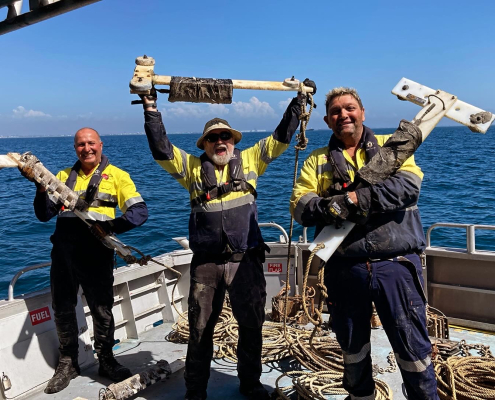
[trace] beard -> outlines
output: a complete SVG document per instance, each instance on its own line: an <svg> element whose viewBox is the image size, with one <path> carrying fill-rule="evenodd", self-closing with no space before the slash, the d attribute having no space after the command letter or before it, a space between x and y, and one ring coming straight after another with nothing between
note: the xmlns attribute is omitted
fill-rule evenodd
<svg viewBox="0 0 495 400"><path fill-rule="evenodd" d="M359 141L364 130L362 123L354 123L352 127L352 129L337 129L333 130L333 132L338 139L342 142L345 143L349 141L349 140L354 141ZM348 124L347 127L349 127Z"/></svg>
<svg viewBox="0 0 495 400"><path fill-rule="evenodd" d="M230 150L227 146L225 147L226 153L223 155L217 155L213 150L213 154L207 154L209 157L213 162L215 164L219 166L224 166L228 164L231 159L233 155L233 150Z"/></svg>

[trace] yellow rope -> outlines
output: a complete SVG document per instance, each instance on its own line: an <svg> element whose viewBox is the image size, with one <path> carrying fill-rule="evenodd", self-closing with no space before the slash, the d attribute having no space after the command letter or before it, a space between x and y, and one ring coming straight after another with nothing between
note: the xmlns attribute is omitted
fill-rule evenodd
<svg viewBox="0 0 495 400"><path fill-rule="evenodd" d="M292 394L297 393L298 397L304 399L311 399L326 400L328 395L346 395L347 391L343 387L343 374L335 371L306 372L304 371L290 371L280 376L276 381L276 399L287 400L291 400ZM376 380L376 395L375 399L384 400L393 400L393 392L388 384L380 380ZM285 378L290 378L292 385L281 386L281 380Z"/></svg>
<svg viewBox="0 0 495 400"><path fill-rule="evenodd" d="M308 96L311 100L310 108L308 112L306 112L306 97L303 98L301 105L301 113L299 117L300 125L299 133L296 137L297 143L295 147L295 156L292 188L294 189L297 177L298 165L299 151L307 149L308 140L305 135L306 127L309 122L313 108L312 94L308 94ZM294 220L291 214L290 222L287 258L286 285L285 291L283 311L283 319L284 335L287 342L291 344L289 335L286 328L287 326L287 305L289 293L290 273L290 257L293 232L293 228ZM304 85L300 82L300 92L303 92Z"/></svg>
<svg viewBox="0 0 495 400"><path fill-rule="evenodd" d="M325 247L324 243L319 243L313 250L310 255L307 262L306 269L304 275L302 292L303 308L310 322L316 327L320 327L323 323L322 314L324 304L324 300L328 297L324 283L324 268L319 268L318 273L318 281L317 286L321 292L319 304L317 308L315 308L315 314L317 319L313 318L314 316L310 315L308 309L307 309L305 293L307 285L311 264L316 252Z"/></svg>

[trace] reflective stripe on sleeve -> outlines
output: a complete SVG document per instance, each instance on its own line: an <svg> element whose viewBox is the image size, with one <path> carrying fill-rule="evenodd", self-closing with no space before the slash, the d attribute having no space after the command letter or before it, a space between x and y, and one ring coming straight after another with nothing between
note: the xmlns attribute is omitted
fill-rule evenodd
<svg viewBox="0 0 495 400"><path fill-rule="evenodd" d="M298 223L302 224L302 214L306 206L311 199L315 197L319 197L315 194L316 193L310 192L300 198L294 210L294 218Z"/></svg>
<svg viewBox="0 0 495 400"><path fill-rule="evenodd" d="M187 159L187 153L183 150L176 147L176 148L179 152L181 156L182 162L182 171L180 172L170 172L170 174L174 179L178 180L186 177Z"/></svg>
<svg viewBox="0 0 495 400"><path fill-rule="evenodd" d="M396 360L400 367L404 370L410 372L424 372L428 367L431 363L431 359L429 355L426 358L422 360L412 361L408 361L404 360L399 357L398 353L395 353Z"/></svg>
<svg viewBox="0 0 495 400"><path fill-rule="evenodd" d="M260 149L260 157L262 161L266 164L269 164L275 159L270 157L268 155L266 144L267 139L266 138L259 141Z"/></svg>
<svg viewBox="0 0 495 400"><path fill-rule="evenodd" d="M196 191L203 191L204 189L204 184L201 182L194 182L190 185L189 192L190 194Z"/></svg>
<svg viewBox="0 0 495 400"><path fill-rule="evenodd" d="M180 149L179 149L182 159L182 172L178 174L183 178L186 176L187 166L187 154L184 150Z"/></svg>
<svg viewBox="0 0 495 400"><path fill-rule="evenodd" d="M126 212L129 207L135 204L140 202L144 202L143 198L140 196L136 196L138 197L134 197L127 200L124 205L122 210L120 210L124 213Z"/></svg>
<svg viewBox="0 0 495 400"><path fill-rule="evenodd" d="M398 174L401 174L407 180L411 182L416 186L419 188L421 188L422 182L422 178L415 174L411 172L407 171L401 171L399 170Z"/></svg>
<svg viewBox="0 0 495 400"><path fill-rule="evenodd" d="M324 163L326 164L321 164L317 166L317 175L321 175L325 172L333 172L332 169L332 167L330 163Z"/></svg>
<svg viewBox="0 0 495 400"><path fill-rule="evenodd" d="M180 173L170 173L170 174L173 178L177 180L182 179L185 175L186 174Z"/></svg>
<svg viewBox="0 0 495 400"><path fill-rule="evenodd" d="M248 176L245 176L246 181L253 180L256 182L258 177L257 173L253 171L249 171L247 175Z"/></svg>
<svg viewBox="0 0 495 400"><path fill-rule="evenodd" d="M361 362L366 356L366 355L370 353L371 349L371 342L367 342L358 353L352 354L343 351L343 355L344 363L347 364L353 364Z"/></svg>

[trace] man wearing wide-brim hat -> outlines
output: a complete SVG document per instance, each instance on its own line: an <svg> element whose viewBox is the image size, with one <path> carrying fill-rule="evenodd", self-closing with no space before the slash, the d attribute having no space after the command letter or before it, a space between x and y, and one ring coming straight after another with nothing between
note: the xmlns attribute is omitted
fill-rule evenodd
<svg viewBox="0 0 495 400"><path fill-rule="evenodd" d="M222 309L226 290L228 291L233 313L239 325L239 338L237 351L240 392L250 399L269 400L269 394L260 381L261 372L262 328L265 317L266 284L263 269L266 246L261 235L257 220L256 191L257 180L265 171L268 165L286 150L299 124L299 116L301 112L301 94L291 101L280 123L272 135L261 140L253 146L241 151L234 146L242 140L242 133L233 129L226 120L215 118L207 122L196 144L204 153L199 157L189 154L173 145L166 134L161 115L156 109L155 99L143 96L146 133L153 158L190 193L189 245L194 254L191 263L191 284L188 302L189 338L185 370L186 400L205 400L213 349L213 331ZM306 86L314 83L305 81Z"/></svg>

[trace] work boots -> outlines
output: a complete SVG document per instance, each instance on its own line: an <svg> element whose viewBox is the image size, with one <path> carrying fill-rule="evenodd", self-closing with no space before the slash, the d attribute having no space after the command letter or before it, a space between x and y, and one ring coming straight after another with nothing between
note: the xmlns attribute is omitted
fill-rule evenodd
<svg viewBox="0 0 495 400"><path fill-rule="evenodd" d="M77 363L77 359L73 360L70 356L65 356L61 355L59 358L59 362L56 368L55 372L53 376L48 383L44 391L46 394L51 394L59 392L64 389L69 385L70 381L76 377L80 374L80 369Z"/></svg>
<svg viewBox="0 0 495 400"><path fill-rule="evenodd" d="M250 400L271 400L268 392L263 386L259 380L252 382L241 381L239 388L240 393L245 396Z"/></svg>
<svg viewBox="0 0 495 400"><path fill-rule="evenodd" d="M115 382L120 382L132 376L131 371L117 362L112 353L107 354L101 354L98 356L99 362L99 367L98 374L103 377L106 377Z"/></svg>
<svg viewBox="0 0 495 400"><path fill-rule="evenodd" d="M206 400L207 396L206 390L187 390L185 396L184 400Z"/></svg>

